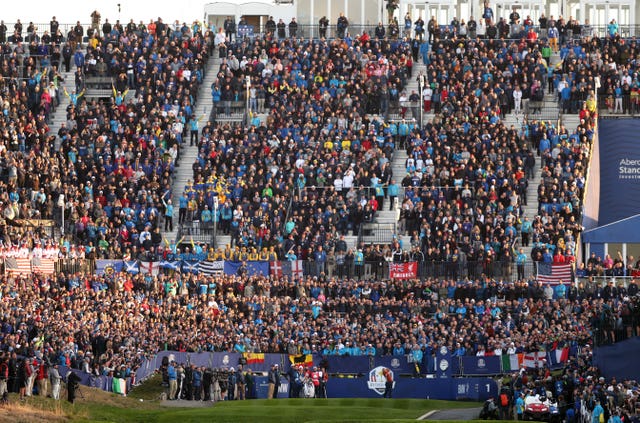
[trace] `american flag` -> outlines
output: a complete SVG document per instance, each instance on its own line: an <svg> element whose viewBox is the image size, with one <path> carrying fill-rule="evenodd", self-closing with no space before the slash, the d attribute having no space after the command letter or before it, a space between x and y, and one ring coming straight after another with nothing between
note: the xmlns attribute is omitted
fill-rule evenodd
<svg viewBox="0 0 640 423"><path fill-rule="evenodd" d="M32 258L32 270L34 273L38 273L46 275L50 275L55 273L55 259L37 258Z"/></svg>
<svg viewBox="0 0 640 423"><path fill-rule="evenodd" d="M6 257L5 260L5 271L6 273L22 275L31 275L31 258L11 257Z"/></svg>
<svg viewBox="0 0 640 423"><path fill-rule="evenodd" d="M537 276L537 281L546 284L558 285L562 281L565 283L572 281L573 271L572 264L560 264L542 263L538 263L537 267L538 271Z"/></svg>

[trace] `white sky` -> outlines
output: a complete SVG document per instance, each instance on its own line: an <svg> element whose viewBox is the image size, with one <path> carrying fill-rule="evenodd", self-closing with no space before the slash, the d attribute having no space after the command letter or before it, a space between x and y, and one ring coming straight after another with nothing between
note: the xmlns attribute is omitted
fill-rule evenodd
<svg viewBox="0 0 640 423"><path fill-rule="evenodd" d="M102 0L98 1L76 0L64 0L60 1L44 0L37 0L15 1L3 0L0 16L6 23L13 23L19 18L25 26L31 21L37 24L48 24L54 15L61 24L74 23L79 20L84 24L90 24L90 15L95 9L100 12L102 19L108 18L111 23L119 19L124 23L128 22L132 17L137 24L141 19L147 24L151 18L156 19L160 17L166 22L172 22L176 19L190 23L197 19L202 22L204 15L204 5L214 1L198 0ZM119 15L117 3L121 3L121 11Z"/></svg>

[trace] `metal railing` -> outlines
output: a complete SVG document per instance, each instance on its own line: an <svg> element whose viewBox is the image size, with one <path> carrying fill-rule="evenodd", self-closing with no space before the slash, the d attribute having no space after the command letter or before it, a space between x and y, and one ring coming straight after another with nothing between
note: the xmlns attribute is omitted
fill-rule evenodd
<svg viewBox="0 0 640 423"><path fill-rule="evenodd" d="M393 236L397 234L397 223L386 223L364 222L359 226L359 230L357 239L358 245L362 243L371 244L387 244L391 242L393 238Z"/></svg>
<svg viewBox="0 0 640 423"><path fill-rule="evenodd" d="M184 239L189 242L192 240L198 243L204 243L210 245L215 245L215 239L216 229L213 222L209 223L202 222L198 220L193 220L193 221L180 224L178 225L177 239Z"/></svg>
<svg viewBox="0 0 640 423"><path fill-rule="evenodd" d="M497 261L493 262L477 261L456 262L434 261L424 261L418 262L417 273L417 279L423 280L428 279L475 280L480 278L487 277L506 282L511 282L524 279L535 278L536 274L536 263L528 261L518 269L518 265L513 262L505 262ZM376 261L366 260L360 265L350 262L342 264L337 264L334 258L330 258L326 263L318 263L309 260L303 262L304 274L312 276L319 276L323 274L327 277L348 278L355 278L365 280L382 280L389 279L389 266L391 262L383 259Z"/></svg>
<svg viewBox="0 0 640 423"><path fill-rule="evenodd" d="M287 21L283 39L292 37L303 38L318 38L322 37L330 39L336 38L340 35L336 24L332 23L324 30L317 24L310 24L298 23L295 33L291 32ZM581 26L577 29L568 32L567 38L579 38L590 33L602 37L608 37L608 25L591 25L590 30ZM344 32L353 38L365 32L373 38L377 24L366 24L351 22ZM633 37L640 32L640 25L621 24L618 29L620 36L624 38ZM260 26L252 26L246 31L241 31L240 36L251 37L267 33L265 25ZM50 33L50 23L34 23L35 30L32 34L39 41L46 31ZM59 28L64 40L77 24L74 23L59 23ZM398 37L408 36L417 37L414 26L407 32L401 24L399 28ZM7 39L13 36L15 22L4 23L7 27ZM23 22L22 36L25 43L30 35L27 31L29 23ZM87 34L93 25L86 23L81 23L84 35L84 42L87 38ZM452 32L452 25L439 25L440 33ZM390 25L384 25L386 36L390 35ZM102 22L95 31L102 37ZM520 38L515 34L511 34L512 30L509 28L510 38ZM540 33L539 26L533 25L536 32ZM427 39L426 23L423 38ZM273 34L278 38L278 30L276 29ZM527 29L523 24L522 28ZM126 30L126 25L122 27ZM520 34L526 31L522 30ZM172 26L168 27L173 30Z"/></svg>
<svg viewBox="0 0 640 423"><path fill-rule="evenodd" d="M615 113L631 115L636 115L640 114L640 96L622 95L618 105L623 110L620 112L616 111L616 97L612 94L599 94L597 98L598 111L599 109L603 115L606 112L611 113Z"/></svg>

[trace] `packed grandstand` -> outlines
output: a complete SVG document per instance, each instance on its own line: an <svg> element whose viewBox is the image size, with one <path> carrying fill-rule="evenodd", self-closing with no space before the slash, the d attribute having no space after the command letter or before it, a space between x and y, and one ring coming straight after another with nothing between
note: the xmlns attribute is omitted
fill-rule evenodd
<svg viewBox="0 0 640 423"><path fill-rule="evenodd" d="M640 326L636 282L599 284L595 276L631 276L637 266L632 257L577 257L583 201L598 98L622 98L625 112L637 107L636 46L612 32L600 37L574 21L545 21L544 37L538 25L524 25L521 32L489 20L485 35L452 24L401 35L394 26L354 35L343 29L336 38L298 38L276 23L250 38L238 37L234 28L205 28L199 22L168 24L159 19L147 24L70 26L64 34L56 21L44 35L33 28L0 26L2 89L0 160L1 255L4 268L0 306L2 373L13 393L27 381L48 379L47 368L57 365L100 376L132 379L143 362L161 351L252 353L327 356L412 356L419 376L434 372L432 355L444 345L454 357L514 355L568 349L562 372L551 374L547 366L520 371L513 377L513 405L520 392L549 390L562 399L567 416L598 400L609 414L636 415L636 382L603 380L590 360L592 347L636 336ZM534 112L541 93L554 93L561 110L579 115L579 126L566 128L556 119L536 119ZM384 210L398 211L393 236L373 242L361 241L362 230ZM189 399L197 397L192 384L208 370L186 368ZM407 154L403 179L393 175L392 165L399 154ZM214 102L207 114L199 117L195 108L204 95ZM192 170L186 187L173 185L177 171ZM247 109L240 123L225 118L246 101ZM106 81L106 94L91 96L91 81ZM505 125L505 115L520 114L520 127ZM51 131L54 113L66 115L57 132ZM164 363L165 378L176 377L173 363ZM555 269L570 269L564 280L553 279ZM193 163L182 159L189 148L198 150ZM418 77L424 92L406 92ZM532 215L522 213L528 202L539 205ZM537 186L537 198L526 198L529 185ZM559 43L550 42L554 27L559 29ZM24 358L36 358L33 373ZM212 86L202 85L211 73ZM413 71L421 63L425 73Z"/></svg>

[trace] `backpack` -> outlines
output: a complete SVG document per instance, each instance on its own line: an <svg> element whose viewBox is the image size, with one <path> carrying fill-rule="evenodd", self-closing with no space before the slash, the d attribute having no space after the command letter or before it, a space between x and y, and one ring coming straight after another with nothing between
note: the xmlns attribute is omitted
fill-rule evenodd
<svg viewBox="0 0 640 423"><path fill-rule="evenodd" d="M502 393L501 395L500 393L500 402L501 406L505 407L508 406L509 402L509 401L508 397L506 393Z"/></svg>

